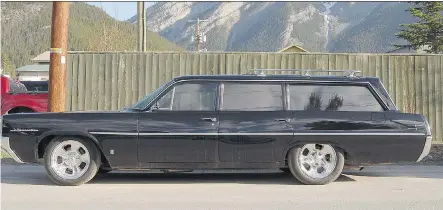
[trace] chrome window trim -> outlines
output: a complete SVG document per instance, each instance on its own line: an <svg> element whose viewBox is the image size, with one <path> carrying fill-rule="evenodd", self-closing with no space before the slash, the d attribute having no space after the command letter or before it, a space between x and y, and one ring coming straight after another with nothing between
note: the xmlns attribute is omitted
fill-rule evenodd
<svg viewBox="0 0 443 210"><path fill-rule="evenodd" d="M313 84L320 83L332 83L355 84L369 85L371 91L375 91L374 87L372 86L370 82L366 81L330 81L318 79L319 80L299 79L290 80L286 79L258 79L254 80L236 79L183 79L185 80L174 81L168 86L166 87L141 110L144 111L149 111L148 108L151 107L154 102L157 101L160 96L167 90L172 86L174 86L177 84L185 82L191 82L195 81L200 82L221 82L219 83L228 82L281 82L285 83L302 82L308 82ZM388 105L382 100L381 99L377 92L376 92L375 96L377 99L387 111L390 110Z"/></svg>

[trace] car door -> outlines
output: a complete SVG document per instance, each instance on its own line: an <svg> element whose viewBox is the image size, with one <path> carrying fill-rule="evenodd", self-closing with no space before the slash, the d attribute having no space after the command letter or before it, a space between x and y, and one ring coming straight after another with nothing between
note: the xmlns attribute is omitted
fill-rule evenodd
<svg viewBox="0 0 443 210"><path fill-rule="evenodd" d="M272 83L259 82L223 82L221 85L221 99L219 115L220 124L219 131L219 151L220 162L237 167L259 167L263 164L253 164L256 163L276 163L281 160L283 147L292 139L292 129L288 120L290 116L284 109L283 89L281 84L276 82Z"/></svg>
<svg viewBox="0 0 443 210"><path fill-rule="evenodd" d="M216 106L218 86L217 82L192 82L181 82L170 87L165 93L158 97L158 100L150 110L139 115L139 140L138 151L139 161L142 167L146 166L153 167L152 163L162 163L155 165L164 167L177 166L175 163L208 163L216 161L216 145L218 125Z"/></svg>

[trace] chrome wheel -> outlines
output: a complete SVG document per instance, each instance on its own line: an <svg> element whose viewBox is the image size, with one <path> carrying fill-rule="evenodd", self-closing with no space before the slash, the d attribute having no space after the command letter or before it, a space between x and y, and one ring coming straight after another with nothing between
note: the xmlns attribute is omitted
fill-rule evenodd
<svg viewBox="0 0 443 210"><path fill-rule="evenodd" d="M309 177L313 179L322 179L329 176L334 170L336 168L337 158L336 152L332 146L325 144L305 144L301 149L301 151L298 156L300 170Z"/></svg>
<svg viewBox="0 0 443 210"><path fill-rule="evenodd" d="M66 140L57 145L54 149L50 158L50 165L55 174L59 176L64 179L76 179L80 177L88 170L90 163L90 154L86 146L81 143L77 141L71 140Z"/></svg>

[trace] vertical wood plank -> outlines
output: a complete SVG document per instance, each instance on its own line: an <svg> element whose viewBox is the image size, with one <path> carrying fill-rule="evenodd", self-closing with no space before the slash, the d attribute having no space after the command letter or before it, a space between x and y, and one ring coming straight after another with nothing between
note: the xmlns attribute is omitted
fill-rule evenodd
<svg viewBox="0 0 443 210"><path fill-rule="evenodd" d="M165 80L161 83L163 84L172 79L173 69L173 62L172 64L173 59L173 55L169 53L165 54L164 53L165 61L165 67L164 71L165 75Z"/></svg>
<svg viewBox="0 0 443 210"><path fill-rule="evenodd" d="M439 64L439 68L436 72L435 80L436 92L436 99L437 97L436 105L437 109L436 112L436 133L439 134L437 140L439 143L443 143L443 71L442 73L443 67L443 56L439 56L437 60L438 60Z"/></svg>
<svg viewBox="0 0 443 210"><path fill-rule="evenodd" d="M71 100L72 100L71 104L72 111L78 111L78 104L79 100L78 93L78 71L79 71L78 67L79 61L78 62L79 56L80 55L75 55L72 62L73 69L72 74L72 90L71 88L72 93Z"/></svg>
<svg viewBox="0 0 443 210"><path fill-rule="evenodd" d="M195 54L192 54L192 68L191 66L192 71L192 75L196 75L200 72L199 63L199 55L197 53L193 53Z"/></svg>
<svg viewBox="0 0 443 210"><path fill-rule="evenodd" d="M78 110L84 110L85 108L85 84L86 80L85 73L86 69L85 54L78 54L78 97Z"/></svg>
<svg viewBox="0 0 443 210"><path fill-rule="evenodd" d="M119 75L118 77L119 63L119 54L115 53L113 54L111 60L112 58L111 83L111 101L112 99L111 108L113 110L118 110L118 85L119 85L118 81Z"/></svg>
<svg viewBox="0 0 443 210"><path fill-rule="evenodd" d="M388 77L389 73L389 57L385 55L384 54L381 58L382 67L381 65L382 70L381 75L382 82L389 93L389 81Z"/></svg>
<svg viewBox="0 0 443 210"><path fill-rule="evenodd" d="M211 53L207 53L206 56L206 64L205 71L206 69L206 74L210 75L214 75L214 67L213 69L214 62L214 57L213 59L214 55Z"/></svg>
<svg viewBox="0 0 443 210"><path fill-rule="evenodd" d="M93 73L93 54L87 54L86 59L86 69L85 74L86 74L85 93L85 110L92 110L92 85L93 79L92 81Z"/></svg>
<svg viewBox="0 0 443 210"><path fill-rule="evenodd" d="M171 79L179 76L180 74L180 54L174 53L172 57L172 64L173 62L172 71L172 77Z"/></svg>
<svg viewBox="0 0 443 210"><path fill-rule="evenodd" d="M159 80L160 76L159 75L159 56L157 53L153 53L152 55L151 68L152 75L151 82L151 92L158 88L159 86Z"/></svg>
<svg viewBox="0 0 443 210"><path fill-rule="evenodd" d="M429 118L428 119L431 126L431 129L435 131L436 129L436 116L435 103L436 105L435 94L436 92L434 86L435 88L435 73L433 73L437 70L436 67L436 61L435 56L426 56L427 62L427 73L428 83L427 81L428 89L428 93L427 91L428 97L428 103L427 101L428 109L428 114Z"/></svg>
<svg viewBox="0 0 443 210"><path fill-rule="evenodd" d="M224 75L228 73L226 73L227 69L226 65L227 61L226 54L224 53L223 53L219 55L219 74Z"/></svg>
<svg viewBox="0 0 443 210"><path fill-rule="evenodd" d="M421 91L423 101L422 102L423 110L423 114L429 118L429 109L428 105L429 101L429 97L428 92L429 92L428 87L428 83L427 64L427 57L425 56L421 56L421 73L422 89L422 93Z"/></svg>
<svg viewBox="0 0 443 210"><path fill-rule="evenodd" d="M199 67L198 71L199 70L197 74L200 75L208 74L207 73L206 67L206 63L207 55L204 53L199 53Z"/></svg>
<svg viewBox="0 0 443 210"><path fill-rule="evenodd" d="M182 53L180 53L179 57L180 67L180 71L179 75L181 76L185 76L186 74L186 62L187 64L186 58L186 54Z"/></svg>
<svg viewBox="0 0 443 210"><path fill-rule="evenodd" d="M145 56L146 66L145 81L145 95L146 95L150 94L153 90L153 83L152 68L152 64L153 54L151 53L146 53Z"/></svg>
<svg viewBox="0 0 443 210"><path fill-rule="evenodd" d="M394 76L395 76L394 79L395 84L394 89L396 104L398 104L398 108L403 111L404 111L404 105L402 100L401 99L402 94L401 81L401 67L402 67L400 63L401 63L400 61L401 57L399 56L395 56L394 58L393 56L394 62L394 66L395 64L394 71L395 69Z"/></svg>
<svg viewBox="0 0 443 210"><path fill-rule="evenodd" d="M125 99L124 106L129 106L127 105L131 104L132 98L132 72L133 74L132 67L133 64L132 59L132 54L125 54L125 59L126 63L125 68L126 77L125 90Z"/></svg>
<svg viewBox="0 0 443 210"><path fill-rule="evenodd" d="M104 108L104 103L105 77L105 73L106 55L104 54L98 54L99 58L98 75L98 99L97 110L103 110Z"/></svg>
<svg viewBox="0 0 443 210"><path fill-rule="evenodd" d="M145 97L147 93L146 90L147 85L145 85L149 82L145 79L146 77L147 70L146 63L146 54L148 53L139 53L138 56L139 63L138 70L138 76L137 78L139 82L138 83L138 96L137 101L138 101Z"/></svg>
<svg viewBox="0 0 443 210"><path fill-rule="evenodd" d="M106 54L105 53L106 58L105 73L105 86L104 91L105 99L104 97L105 102L104 109L107 110L111 110L112 108L112 65L113 67L112 59L112 55L114 54L108 54L110 53Z"/></svg>
<svg viewBox="0 0 443 210"><path fill-rule="evenodd" d="M66 82L66 93L65 106L65 110L68 111L72 111L72 82L73 76L72 78L73 64L73 58L78 54L68 54L67 59L67 63Z"/></svg>
<svg viewBox="0 0 443 210"><path fill-rule="evenodd" d="M396 103L395 86L395 59L392 57L394 56L389 56L388 59L389 65L388 70L388 74L389 94L390 94L392 99L399 109L400 107L400 105Z"/></svg>
<svg viewBox="0 0 443 210"><path fill-rule="evenodd" d="M127 63L126 62L126 54L122 54L119 54L119 60L118 79L118 109L120 109L124 107L125 106L126 96L126 82L127 78L126 67Z"/></svg>

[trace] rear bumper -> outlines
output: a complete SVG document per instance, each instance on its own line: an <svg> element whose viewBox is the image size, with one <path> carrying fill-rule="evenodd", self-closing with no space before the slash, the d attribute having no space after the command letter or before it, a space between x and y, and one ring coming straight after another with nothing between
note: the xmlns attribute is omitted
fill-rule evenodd
<svg viewBox="0 0 443 210"><path fill-rule="evenodd" d="M1 140L1 145L2 149L6 150L6 151L16 162L20 163L24 163L16 154L11 148L9 142L9 138L5 137L2 137Z"/></svg>
<svg viewBox="0 0 443 210"><path fill-rule="evenodd" d="M430 153L431 145L432 147L432 136L427 136L426 139L421 155L419 157L416 162L419 162Z"/></svg>

